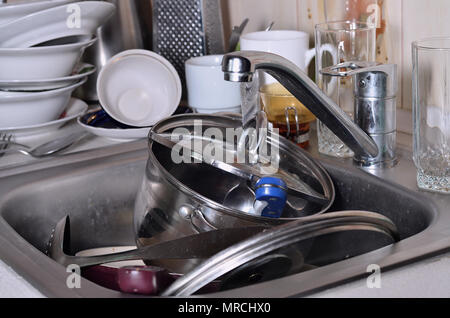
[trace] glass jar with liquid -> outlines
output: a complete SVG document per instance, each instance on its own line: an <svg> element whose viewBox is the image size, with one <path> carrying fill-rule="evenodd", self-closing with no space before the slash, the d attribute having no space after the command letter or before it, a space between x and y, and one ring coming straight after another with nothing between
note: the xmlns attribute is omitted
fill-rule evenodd
<svg viewBox="0 0 450 318"><path fill-rule="evenodd" d="M285 88L280 83L272 83L261 87L260 92L262 106L267 115L268 120L275 129L279 129L279 134L298 144L301 148L306 148L309 146L310 138L310 124L315 120L315 116Z"/></svg>

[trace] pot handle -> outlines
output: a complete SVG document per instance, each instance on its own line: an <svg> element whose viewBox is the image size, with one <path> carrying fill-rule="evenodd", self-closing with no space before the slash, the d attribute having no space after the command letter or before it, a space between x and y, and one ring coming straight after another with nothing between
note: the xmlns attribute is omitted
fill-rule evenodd
<svg viewBox="0 0 450 318"><path fill-rule="evenodd" d="M179 210L179 214L185 219L190 221L192 225L192 226L197 233L201 233L210 231L217 230L217 228L207 221L202 212L199 208L195 208L191 206L182 206Z"/></svg>
<svg viewBox="0 0 450 318"><path fill-rule="evenodd" d="M200 209L196 209L192 218L191 219L192 226L193 226L195 230L199 233L217 230L217 228L207 221Z"/></svg>

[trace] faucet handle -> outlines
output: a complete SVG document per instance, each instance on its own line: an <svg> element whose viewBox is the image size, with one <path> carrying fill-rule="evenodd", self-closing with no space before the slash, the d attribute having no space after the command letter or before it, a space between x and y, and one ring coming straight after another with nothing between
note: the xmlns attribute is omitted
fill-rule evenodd
<svg viewBox="0 0 450 318"><path fill-rule="evenodd" d="M355 96L392 98L396 96L398 90L397 71L397 64L384 64L375 62L355 61L349 61L325 68L320 71L321 75L336 77L354 77ZM376 76L365 80L365 77L372 75L372 74ZM374 84L378 87L373 88Z"/></svg>
<svg viewBox="0 0 450 318"><path fill-rule="evenodd" d="M397 80L397 66L394 64L380 64L373 62L346 62L324 69L320 72L325 76L342 77L353 77L353 81L355 102L355 121L377 144L380 151L377 156L368 156L359 154L355 155L355 162L359 165L365 167L391 167L397 164L396 149L396 133L397 129L396 118L396 96L398 87Z"/></svg>

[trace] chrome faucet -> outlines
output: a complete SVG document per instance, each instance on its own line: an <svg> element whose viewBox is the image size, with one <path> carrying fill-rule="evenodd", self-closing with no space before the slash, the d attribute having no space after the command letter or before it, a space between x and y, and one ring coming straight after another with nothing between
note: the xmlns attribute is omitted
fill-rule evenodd
<svg viewBox="0 0 450 318"><path fill-rule="evenodd" d="M228 54L224 56L223 63L223 68L225 80L233 82L251 82L257 70L266 72L277 80L294 96L301 102L322 122L359 156L369 156L374 157L378 156L378 148L376 143L331 99L323 93L321 89L299 68L294 64L288 60L280 56L269 53L253 51L242 51Z"/></svg>

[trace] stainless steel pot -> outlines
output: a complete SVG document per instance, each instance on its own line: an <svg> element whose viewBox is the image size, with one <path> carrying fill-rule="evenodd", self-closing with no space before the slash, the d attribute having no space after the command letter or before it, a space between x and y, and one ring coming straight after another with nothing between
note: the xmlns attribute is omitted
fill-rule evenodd
<svg viewBox="0 0 450 318"><path fill-rule="evenodd" d="M323 194L329 199L329 203L323 206L319 206L315 203L305 201L303 209L297 210L287 207L284 214L284 218L274 219L255 216L227 207L222 204L228 191L243 181L240 178L204 164L192 163L175 164L172 159L171 152L168 148L153 142L149 141L149 156L144 180L136 200L134 218L137 246L144 246L178 238L213 229L224 228L258 226L271 227L289 222L305 216L323 213L329 209L334 200L334 187L331 179L327 172L318 164L313 161L307 153L284 138L279 138L280 169L298 176L317 191ZM181 127L193 130L196 121L201 120L203 130L210 128L241 128L241 120L236 118L196 114L171 117L162 121L154 126L153 131L157 133L167 133ZM199 262L193 261L176 265L166 262L159 264L179 272L186 272ZM275 144L275 140L269 140L269 144Z"/></svg>

